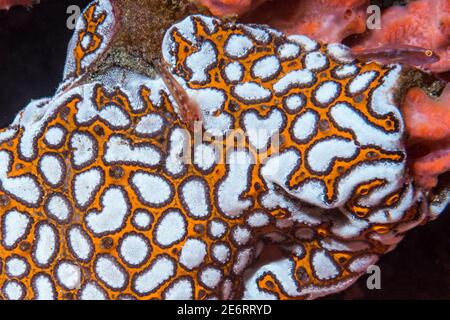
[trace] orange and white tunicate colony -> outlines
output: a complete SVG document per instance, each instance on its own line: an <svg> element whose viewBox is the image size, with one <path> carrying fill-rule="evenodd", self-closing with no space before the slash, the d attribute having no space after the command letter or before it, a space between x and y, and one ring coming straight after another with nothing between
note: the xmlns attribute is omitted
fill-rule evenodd
<svg viewBox="0 0 450 320"><path fill-rule="evenodd" d="M401 85L403 66L361 62L353 59L344 45L321 44L302 35L286 36L265 26L224 23L217 19L198 15L188 17L167 30L162 46L162 64L169 76L150 78L125 69L113 68L89 81L78 81L107 47L116 23L110 3L96 0L87 8L80 20L70 45L63 82L54 97L31 102L0 135L0 296L5 299L148 299L152 298L173 299L311 299L346 289L383 254L393 249L408 230L437 215L444 209L445 203L429 205L426 192L416 186L407 169L404 141L404 124L395 97ZM180 110L199 107L206 139L194 141L190 126L180 115ZM231 148L224 138L237 132L242 136ZM269 246L279 252L263 260L258 259ZM178 89L170 88L169 78L177 83ZM173 96L181 90L188 100ZM180 155L191 154L191 161L185 161ZM279 138L275 148L273 134Z"/></svg>

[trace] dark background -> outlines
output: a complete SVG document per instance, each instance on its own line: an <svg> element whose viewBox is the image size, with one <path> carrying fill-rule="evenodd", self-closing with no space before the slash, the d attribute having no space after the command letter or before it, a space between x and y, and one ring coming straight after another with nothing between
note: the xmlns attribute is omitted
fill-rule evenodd
<svg viewBox="0 0 450 320"><path fill-rule="evenodd" d="M31 9L16 6L9 11L0 11L0 128L9 124L20 109L27 105L30 100L53 95L58 84L61 80L67 47L72 31L66 27L67 14L66 10L69 5L76 4L83 8L90 0L42 0L40 5L36 5ZM450 212L446 212L438 220L412 230L393 252L389 253L380 260L382 290L368 290L365 285L367 277L363 277L353 286L342 293L326 298L330 299L450 299L450 218ZM372 1L376 4L387 6L393 1Z"/></svg>

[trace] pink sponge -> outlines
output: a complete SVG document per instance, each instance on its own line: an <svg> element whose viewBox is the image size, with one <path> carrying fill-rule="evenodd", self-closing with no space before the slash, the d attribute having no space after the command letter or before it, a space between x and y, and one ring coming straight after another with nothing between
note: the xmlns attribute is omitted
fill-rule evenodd
<svg viewBox="0 0 450 320"><path fill-rule="evenodd" d="M362 42L358 45L357 49L366 49L380 47L386 45L410 45L430 49L436 52L440 57L439 61L427 66L431 71L439 73L450 71L450 1L446 0L420 0L411 2L406 6L395 6L388 9L382 14L382 25L381 29L372 30L363 38Z"/></svg>
<svg viewBox="0 0 450 320"><path fill-rule="evenodd" d="M7 10L12 7L18 5L28 6L32 4L34 2L31 0L0 0L0 10Z"/></svg>

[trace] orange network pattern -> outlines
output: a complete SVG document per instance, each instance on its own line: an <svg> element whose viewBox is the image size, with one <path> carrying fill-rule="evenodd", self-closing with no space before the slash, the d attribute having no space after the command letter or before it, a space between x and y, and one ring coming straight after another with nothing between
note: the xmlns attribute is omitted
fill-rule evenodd
<svg viewBox="0 0 450 320"><path fill-rule="evenodd" d="M347 48L341 45L322 45L304 36L287 36L263 26L227 24L206 16L190 16L167 30L162 49L166 77L152 79L123 69L111 69L99 79L84 83L79 80L105 48L110 38L104 26L116 24L108 1L93 2L82 17L70 47L64 82L53 98L34 101L21 112L11 126L0 131L0 278L1 296L6 299L102 299L161 298L170 299L253 298L310 299L345 289L384 253L396 246L406 231L427 219L430 213L425 193L415 186L405 164L403 121L394 97L401 84L402 66L358 62L350 57ZM206 139L195 143L191 125L180 116L180 111L196 107L200 109ZM267 247L278 247L280 254L254 264ZM229 135L236 135L237 144L228 149ZM174 89L169 78L176 81L183 92ZM279 141L274 146L272 136L279 133ZM440 212L436 208L431 210L431 218ZM171 94L189 95L187 100ZM189 153L190 162L180 157Z"/></svg>

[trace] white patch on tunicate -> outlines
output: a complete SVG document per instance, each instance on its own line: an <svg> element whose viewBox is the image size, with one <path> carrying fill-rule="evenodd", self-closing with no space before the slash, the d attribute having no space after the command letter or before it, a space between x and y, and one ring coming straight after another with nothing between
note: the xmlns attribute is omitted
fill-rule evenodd
<svg viewBox="0 0 450 320"><path fill-rule="evenodd" d="M271 40L270 33L274 34L274 31L264 26L251 25L239 24L239 27L243 28L246 32L250 34L256 41L262 44L269 44L267 43Z"/></svg>
<svg viewBox="0 0 450 320"><path fill-rule="evenodd" d="M217 243L219 244L214 244L212 248L212 254L215 259L220 263L224 264L230 259L231 253L230 249L226 243Z"/></svg>
<svg viewBox="0 0 450 320"><path fill-rule="evenodd" d="M412 182L406 188L401 198L394 206L390 206L388 216L386 213L386 208L381 208L374 211L368 218L369 221L374 224L381 224L394 223L400 221L405 215L414 203L416 203L418 199L418 195L415 191ZM360 205L369 207L376 204L383 200L383 194L376 197L372 196L367 198L360 199L358 202Z"/></svg>
<svg viewBox="0 0 450 320"><path fill-rule="evenodd" d="M305 60L305 65L307 69L314 71L318 71L322 70L327 67L328 63L327 57L321 52L319 51L315 51L317 52L311 52L306 55Z"/></svg>
<svg viewBox="0 0 450 320"><path fill-rule="evenodd" d="M304 183L298 188L295 190L290 190L289 192L290 194L311 204L324 208L330 208L339 207L335 203L329 204L325 199L326 193L324 185L320 181L316 180L311 180ZM352 194L348 194L349 197Z"/></svg>
<svg viewBox="0 0 450 320"><path fill-rule="evenodd" d="M8 128L2 129L0 129L0 144L2 144L14 138L18 131L18 126L17 128L16 124L11 124Z"/></svg>
<svg viewBox="0 0 450 320"><path fill-rule="evenodd" d="M291 222L295 222L312 226L316 226L322 223L326 220L324 217L324 212L317 208L310 208L299 206L299 203L293 202L291 197L288 197L280 193L273 190L269 189L269 192L264 195L262 199L262 204L266 209L273 210L280 208L286 210L290 214L289 218ZM283 223L277 222L277 227L284 227L289 221L283 221ZM289 193L293 196L298 197L298 195L285 187L285 191Z"/></svg>
<svg viewBox="0 0 450 320"><path fill-rule="evenodd" d="M227 224L222 221L218 220L213 220L209 222L209 229L208 229L211 236L211 237L215 238L219 238L223 237L223 236L227 230Z"/></svg>
<svg viewBox="0 0 450 320"><path fill-rule="evenodd" d="M307 299L311 300L331 294L342 291L346 289L354 283L358 278L357 276L345 278L345 280L341 280L329 285L322 285L318 286L314 285L308 285L301 288L297 295L298 296L307 296Z"/></svg>
<svg viewBox="0 0 450 320"><path fill-rule="evenodd" d="M79 296L80 300L86 300L90 301L101 300L106 300L107 298L105 291L94 282L90 281L90 282L86 283L82 289L80 291Z"/></svg>
<svg viewBox="0 0 450 320"><path fill-rule="evenodd" d="M328 105L334 101L338 96L340 93L340 89L341 91L340 85L333 81L327 81L325 82L320 84L314 92L314 98L319 104L324 106Z"/></svg>
<svg viewBox="0 0 450 320"><path fill-rule="evenodd" d="M92 201L99 189L102 182L102 172L100 168L96 167L80 173L75 176L73 184L73 195L78 206L84 208L88 206Z"/></svg>
<svg viewBox="0 0 450 320"><path fill-rule="evenodd" d="M74 253L75 257L84 262L89 260L92 256L93 252L93 245L92 241L87 233L79 226L72 226L68 232L67 238L69 245L69 249Z"/></svg>
<svg viewBox="0 0 450 320"><path fill-rule="evenodd" d="M218 19L198 14L199 15L192 15L192 17L198 19L202 22L204 26L206 31L210 34L213 34L217 32L217 24L221 22Z"/></svg>
<svg viewBox="0 0 450 320"><path fill-rule="evenodd" d="M334 221L331 230L333 234L344 239L350 240L355 237L360 236L363 231L369 226L369 223L365 220L357 218L355 215L342 208L340 209L341 213L344 217L338 221Z"/></svg>
<svg viewBox="0 0 450 320"><path fill-rule="evenodd" d="M186 241L183 246L181 250L179 261L181 265L185 267L186 269L191 270L199 266L204 260L207 254L207 250L206 244L202 241L198 239L191 238Z"/></svg>
<svg viewBox="0 0 450 320"><path fill-rule="evenodd" d="M15 277L19 278L23 277L28 270L29 267L26 259L22 257L16 256L12 256L6 260L6 273L11 277Z"/></svg>
<svg viewBox="0 0 450 320"><path fill-rule="evenodd" d="M261 227L265 226L269 224L270 220L269 216L264 212L262 211L255 211L248 216L246 221L249 226L255 228Z"/></svg>
<svg viewBox="0 0 450 320"><path fill-rule="evenodd" d="M361 145L374 145L379 146L385 150L390 151L394 151L401 150L401 137L400 133L388 133L368 123L363 116L359 114L348 105L344 103L337 103L329 112L331 117L340 128L352 130L355 135L355 140Z"/></svg>
<svg viewBox="0 0 450 320"><path fill-rule="evenodd" d="M299 295L298 288L298 284L293 273L295 269L294 262L290 259L287 258L275 261L266 264L255 270L249 270L245 275L245 287L243 295L243 300L273 300L278 299L276 295L267 291L260 290L258 283L262 275L269 273L273 275L277 282L288 296L295 297Z"/></svg>
<svg viewBox="0 0 450 320"><path fill-rule="evenodd" d="M339 138L330 138L328 139L324 139L315 143L307 152L306 159L310 168L316 172L323 173L330 169L332 164L334 160L343 158L347 159L351 158L355 156L359 149L352 140L346 140Z"/></svg>
<svg viewBox="0 0 450 320"><path fill-rule="evenodd" d="M119 106L113 103L103 106L99 111L94 104L90 103L88 105L87 101L91 102L90 98L86 101L81 101L78 106L78 111L75 117L76 122L83 125L87 124L97 118L105 123L110 128L116 130L125 129L129 127L131 123L131 121L126 111ZM120 74L120 70L115 69L114 71L110 71L117 77L114 77L114 88L109 88L114 91L118 84L116 79L121 79L120 82L125 81L127 75L123 74ZM107 74L105 78L102 78L102 86L106 89L111 86L108 82L112 76L112 75ZM135 101L131 101L132 106ZM129 98L133 98L131 94Z"/></svg>
<svg viewBox="0 0 450 320"><path fill-rule="evenodd" d="M82 39L80 43L83 49L86 51L89 49L92 39L92 38L91 34L87 33L86 32Z"/></svg>
<svg viewBox="0 0 450 320"><path fill-rule="evenodd" d="M243 212L251 206L252 202L250 199L243 199L241 196L244 191L248 189L249 181L248 177L253 161L252 156L247 151L241 150L230 152L227 158L227 163L229 168L226 177L219 185L216 191L217 193L217 202L223 214L228 217L235 218L239 217Z"/></svg>
<svg viewBox="0 0 450 320"><path fill-rule="evenodd" d="M224 69L226 79L230 82L240 82L244 74L244 69L242 65L237 61L233 61L226 65Z"/></svg>
<svg viewBox="0 0 450 320"><path fill-rule="evenodd" d="M106 145L106 151L104 157L105 164L116 164L129 163L141 166L148 167L154 166L160 163L161 157L159 150L154 146L149 144L133 145L130 140L118 135L111 136Z"/></svg>
<svg viewBox="0 0 450 320"><path fill-rule="evenodd" d="M70 146L72 150L72 161L75 166L79 167L83 167L87 165L95 159L97 155L97 148L95 140L90 134L86 133L75 132L70 139Z"/></svg>
<svg viewBox="0 0 450 320"><path fill-rule="evenodd" d="M107 105L100 110L98 114L100 118L104 121L110 126L115 129L123 129L127 128L130 124L131 122L129 118L125 112L119 107L115 105L111 104Z"/></svg>
<svg viewBox="0 0 450 320"><path fill-rule="evenodd" d="M299 112L306 104L306 102L305 97L299 94L292 94L285 98L284 102L284 106L291 112Z"/></svg>
<svg viewBox="0 0 450 320"><path fill-rule="evenodd" d="M270 100L271 96L271 91L267 89L255 82L248 82L244 83L241 83L232 88L232 92L235 97L247 104L256 103Z"/></svg>
<svg viewBox="0 0 450 320"><path fill-rule="evenodd" d="M292 196L318 206L330 209L330 205L324 202L325 191L323 185L318 180L312 180L302 184L298 189L292 189L287 187L288 179L291 174L296 167L300 160L300 156L293 148L278 155L274 156L264 164L261 170L261 174L269 187L269 192L264 195L261 202L266 209L273 210L278 207L288 210L293 220L301 223L305 223L309 225L317 225L323 222L323 213L316 210L306 208L302 208L294 204L288 199L281 194L277 193L272 190L274 184L281 187Z"/></svg>
<svg viewBox="0 0 450 320"><path fill-rule="evenodd" d="M167 63L174 65L176 64L176 58L172 54L176 48L176 44L172 36L174 31L176 31L185 39L189 41L194 44L197 42L195 38L195 31L194 22L191 16L190 16L177 23L167 30L164 37L162 45L162 51L163 57Z"/></svg>
<svg viewBox="0 0 450 320"><path fill-rule="evenodd" d="M311 260L311 265L315 274L319 280L328 280L333 279L339 275L340 271L337 266L328 253L324 250L318 250L313 253Z"/></svg>
<svg viewBox="0 0 450 320"><path fill-rule="evenodd" d="M171 174L176 176L180 174L184 171L186 162L185 153L188 148L188 144L189 138L185 129L177 127L170 133L169 143L170 147L167 157L165 161L165 169Z"/></svg>
<svg viewBox="0 0 450 320"><path fill-rule="evenodd" d="M289 176L299 162L301 157L293 150L287 150L282 153L273 156L261 167L261 175L269 186L275 184L280 186L284 186L287 184L287 180Z"/></svg>
<svg viewBox="0 0 450 320"><path fill-rule="evenodd" d="M155 258L154 263L152 264L146 269L143 272L136 275L133 282L133 287L134 291L140 295L144 295L149 293L153 291L166 282L175 274L176 266L174 262L169 256L162 255Z"/></svg>
<svg viewBox="0 0 450 320"><path fill-rule="evenodd" d="M251 69L253 76L259 78L264 81L268 80L272 78L278 74L281 68L280 62L276 56L272 55L270 56L266 56L255 61Z"/></svg>
<svg viewBox="0 0 450 320"><path fill-rule="evenodd" d="M292 35L287 38L290 40L301 46L306 52L312 51L317 49L318 45L318 43L312 39L306 36L302 35Z"/></svg>
<svg viewBox="0 0 450 320"><path fill-rule="evenodd" d="M136 133L143 136L150 137L154 136L156 133L160 132L163 128L164 122L163 118L159 115L155 113L149 113L141 118L135 128Z"/></svg>
<svg viewBox="0 0 450 320"><path fill-rule="evenodd" d="M304 141L312 137L317 128L318 124L318 117L317 113L311 110L307 110L307 111L298 116L294 121L292 128L292 133L295 139L300 141Z"/></svg>
<svg viewBox="0 0 450 320"><path fill-rule="evenodd" d="M354 76L358 71L358 67L355 66L357 65L351 64L344 64L346 65L341 65L336 68L335 71L334 70L336 76L340 79L342 79Z"/></svg>
<svg viewBox="0 0 450 320"><path fill-rule="evenodd" d="M207 133L214 136L223 136L231 127L233 118L228 113L221 113L218 115L215 113L222 111L227 97L226 93L222 90L214 88L188 89L187 87L186 91L190 98L197 103L202 113L203 125Z"/></svg>
<svg viewBox="0 0 450 320"><path fill-rule="evenodd" d="M16 116L14 122L19 124L20 128L23 130L20 138L18 148L19 156L28 160L31 160L35 158L37 154L36 141L43 132L44 127L50 117L54 115L56 111L64 102L68 98L66 93L66 95L51 100L46 98L32 101ZM75 92L71 92L71 94L75 94Z"/></svg>
<svg viewBox="0 0 450 320"><path fill-rule="evenodd" d="M212 115L214 114L209 114L203 117L203 121L202 123L207 134L212 136L219 137L225 137L230 130L234 120L234 118L229 114L225 112L218 115L218 116Z"/></svg>
<svg viewBox="0 0 450 320"><path fill-rule="evenodd" d="M375 89L372 93L371 98L371 110L376 114L382 116L392 113L398 121L399 127L398 133L400 136L403 132L404 127L402 115L399 109L398 105L395 101L395 96L394 94L399 85L402 78L402 66L397 64L398 65L389 65L392 69L384 75L383 79L382 84Z"/></svg>
<svg viewBox="0 0 450 320"><path fill-rule="evenodd" d="M11 156L8 152L4 151L0 151L0 190L3 189L14 197L19 201L28 205L37 206L41 200L42 190L41 188L35 180L33 176L24 176L8 177L8 170L12 161Z"/></svg>
<svg viewBox="0 0 450 320"><path fill-rule="evenodd" d="M80 287L81 283L81 271L80 267L70 262L63 261L56 268L56 276L59 282L64 288L68 290L72 290Z"/></svg>
<svg viewBox="0 0 450 320"><path fill-rule="evenodd" d="M37 265L41 267L46 267L51 263L54 258L57 249L59 245L57 235L55 230L53 226L47 223L42 223L36 228L35 233L35 242L33 250L32 255Z"/></svg>
<svg viewBox="0 0 450 320"><path fill-rule="evenodd" d="M191 216L198 219L203 219L209 216L210 212L209 203L210 203L209 196L209 192L207 192L206 185L202 180L196 179L192 179L183 184L181 188L181 194L188 211Z"/></svg>
<svg viewBox="0 0 450 320"><path fill-rule="evenodd" d="M299 258L301 258L305 255L306 251L304 247L300 244L296 244L286 248L289 252L290 252L295 256Z"/></svg>
<svg viewBox="0 0 450 320"><path fill-rule="evenodd" d="M210 171L213 167L218 161L218 154L217 150L214 145L199 144L194 147L194 158L193 162L200 170L205 171Z"/></svg>
<svg viewBox="0 0 450 320"><path fill-rule="evenodd" d="M97 258L94 266L95 272L99 279L109 287L114 290L118 290L122 289L126 286L128 279L127 275L124 269L114 257L109 255L102 255Z"/></svg>
<svg viewBox="0 0 450 320"><path fill-rule="evenodd" d="M328 237L321 240L320 241L321 246L328 251L336 251L355 252L369 249L370 245L366 242L360 241L351 241L345 242L334 239L330 237Z"/></svg>
<svg viewBox="0 0 450 320"><path fill-rule="evenodd" d="M168 287L164 293L164 299L167 300L192 300L194 297L194 289L192 281L188 278L183 278L175 280L169 287Z"/></svg>
<svg viewBox="0 0 450 320"><path fill-rule="evenodd" d="M248 137L250 143L258 150L264 149L268 147L269 141L275 134L279 134L282 130L284 126L284 118L282 112L275 108L274 108L267 117L261 117L255 112L248 112L244 114L242 120L244 129Z"/></svg>
<svg viewBox="0 0 450 320"><path fill-rule="evenodd" d="M11 210L13 211L9 211L4 215L2 223L2 245L7 249L11 249L15 247L21 239L25 238L29 229L32 219L26 213L20 212L16 210Z"/></svg>
<svg viewBox="0 0 450 320"><path fill-rule="evenodd" d="M3 294L7 300L21 300L24 296L25 295L24 288L23 284L22 284L16 280L6 280L4 284L2 290Z"/></svg>
<svg viewBox="0 0 450 320"><path fill-rule="evenodd" d="M138 172L133 174L131 180L131 185L133 189L138 195L140 200L145 204L149 206L159 206L170 200L173 192L170 182L161 176L153 174L149 174L144 172Z"/></svg>
<svg viewBox="0 0 450 320"><path fill-rule="evenodd" d="M338 195L341 195L337 200L338 205L343 205L344 201L347 201L349 196L357 185L364 181L371 181L377 179L383 179L387 181L386 185L381 188L376 189L372 192L371 196L377 195L380 198L387 195L391 192L399 188L403 183L405 163L398 163L390 161L380 161L378 162L373 162L356 166L351 172L351 173L341 178L337 186Z"/></svg>
<svg viewBox="0 0 450 320"><path fill-rule="evenodd" d="M183 38L187 40L194 45L198 45L198 38L196 38L196 29L194 23L194 19L200 20L206 28L207 32L213 33L216 31L216 27L219 22L217 19L200 15L192 15L177 23L167 30L164 37L162 45L162 49L163 57L168 63L173 65L176 63L175 58L172 54L174 52L176 45L172 36L173 32L176 30Z"/></svg>
<svg viewBox="0 0 450 320"><path fill-rule="evenodd" d="M46 211L47 215L61 223L67 222L71 215L72 211L70 203L64 195L56 193L53 193L49 198L46 204Z"/></svg>
<svg viewBox="0 0 450 320"><path fill-rule="evenodd" d="M249 229L245 227L239 226L238 226L234 228L231 233L232 240L239 246L241 246L246 245L249 241L251 237L251 233Z"/></svg>
<svg viewBox="0 0 450 320"><path fill-rule="evenodd" d="M329 44L327 47L327 52L329 55L331 57L336 61L340 63L350 63L354 61L354 59L351 54L350 49L350 48L342 44Z"/></svg>
<svg viewBox="0 0 450 320"><path fill-rule="evenodd" d="M150 255L150 250L149 243L143 237L137 234L126 234L120 242L118 250L121 258L129 265L134 266L138 266L145 262L146 258Z"/></svg>
<svg viewBox="0 0 450 320"><path fill-rule="evenodd" d="M182 240L185 236L187 232L187 227L185 219L181 213L177 210L169 210L163 214L157 223L154 232L154 239L158 245L164 247L168 247Z"/></svg>
<svg viewBox="0 0 450 320"><path fill-rule="evenodd" d="M54 300L56 299L56 295L52 281L51 277L49 275L41 273L42 274L37 274L32 280L32 286L35 300L46 301Z"/></svg>
<svg viewBox="0 0 450 320"><path fill-rule="evenodd" d="M103 209L99 211L95 210L91 210L86 214L85 219L87 227L96 235L101 235L114 233L120 230L125 223L125 220L129 212L130 208L125 191L120 187L111 187L104 192L101 198L101 204Z"/></svg>
<svg viewBox="0 0 450 320"><path fill-rule="evenodd" d="M449 187L445 187L445 188L436 192L435 199L432 200L429 206L430 212L429 210L429 215L431 219L436 219L442 213L443 213L447 206L449 205L450 201L450 185Z"/></svg>
<svg viewBox="0 0 450 320"><path fill-rule="evenodd" d="M93 83L82 87L82 90L81 94L83 98L77 105L77 112L75 115L74 119L77 124L84 125L88 125L98 117L98 111L96 107L92 102L92 97L95 93L94 88L102 84L99 83Z"/></svg>
<svg viewBox="0 0 450 320"><path fill-rule="evenodd" d="M300 53L300 48L297 44L291 43L285 43L281 45L280 45L277 50L278 57L283 60L286 60L296 58Z"/></svg>
<svg viewBox="0 0 450 320"><path fill-rule="evenodd" d="M207 287L211 289L215 289L217 285L218 285L222 278L222 273L219 269L212 267L208 267L201 271L200 276L200 281Z"/></svg>
<svg viewBox="0 0 450 320"><path fill-rule="evenodd" d="M12 178L0 178L1 185L3 189L15 197L20 202L32 205L37 205L40 201L42 193L41 189L35 180L29 176L19 176Z"/></svg>
<svg viewBox="0 0 450 320"><path fill-rule="evenodd" d="M57 156L52 154L44 154L40 160L38 164L40 172L44 178L46 182L53 186L57 186L60 182L61 183L64 176L64 169L62 164L62 160Z"/></svg>
<svg viewBox="0 0 450 320"><path fill-rule="evenodd" d="M174 25L172 28L177 30L183 37L193 43L196 43L195 34L196 36L196 30L195 26L196 22L193 19L198 20L202 22L204 22L204 18L211 19L211 20L215 20L217 19L202 16L200 15L194 15L188 17Z"/></svg>
<svg viewBox="0 0 450 320"><path fill-rule="evenodd" d="M378 74L376 71L368 71L358 75L351 80L348 85L348 89L349 93L354 95L355 94L362 92L368 89L373 81L375 80Z"/></svg>
<svg viewBox="0 0 450 320"><path fill-rule="evenodd" d="M92 4L96 6L94 13L94 17L100 17L101 14L105 14L105 18L100 23L96 31L101 37L101 41L98 48L92 52L87 51L80 61L80 67L82 72L87 68L104 52L110 41L116 29L115 26L116 21L112 6L110 1L99 1ZM74 34L69 42L68 55L65 65L64 72L64 79L66 79L70 76L74 76L73 74L76 70L77 63L76 62L76 58L74 52L80 38L80 33L82 32L87 28L86 23L84 18L80 18L77 22ZM86 50L90 45L92 40L92 36L90 33L86 33L80 43L83 49ZM84 10L88 10L92 7L89 7Z"/></svg>
<svg viewBox="0 0 450 320"><path fill-rule="evenodd" d="M232 270L234 274L239 275L249 266L252 260L253 256L253 252L252 248L247 248L238 252L236 256L234 264Z"/></svg>
<svg viewBox="0 0 450 320"><path fill-rule="evenodd" d="M133 216L132 221L135 226L139 229L145 230L149 229L153 221L153 218L151 214L144 210L136 210Z"/></svg>
<svg viewBox="0 0 450 320"><path fill-rule="evenodd" d="M282 94L286 92L290 89L296 87L303 87L307 85L311 85L315 78L313 74L310 70L306 69L298 70L291 71L286 74L279 80L273 85L273 88L277 94Z"/></svg>
<svg viewBox="0 0 450 320"><path fill-rule="evenodd" d="M204 83L208 81L208 71L217 61L217 56L215 46L209 39L201 44L201 46L199 50L190 55L186 59L186 67L190 69L192 73L190 80L191 82Z"/></svg>
<svg viewBox="0 0 450 320"><path fill-rule="evenodd" d="M352 260L348 266L348 270L352 272L358 273L361 272L365 272L369 266L374 265L378 259L378 256L374 254L366 254L368 255L363 255Z"/></svg>
<svg viewBox="0 0 450 320"><path fill-rule="evenodd" d="M231 57L234 58L242 58L246 56L253 48L254 46L252 40L248 37L244 35L236 34L232 34L228 39L226 42L225 47L225 53Z"/></svg>
<svg viewBox="0 0 450 320"><path fill-rule="evenodd" d="M61 127L57 126L51 126L47 131L44 138L46 144L51 147L55 147L61 145L65 138L65 134L66 134L65 130Z"/></svg>

